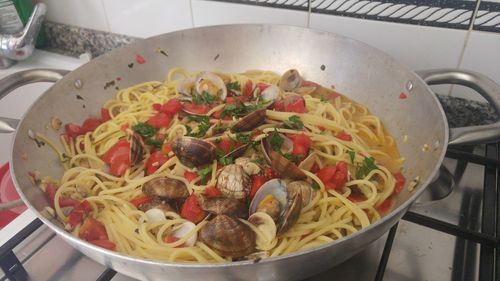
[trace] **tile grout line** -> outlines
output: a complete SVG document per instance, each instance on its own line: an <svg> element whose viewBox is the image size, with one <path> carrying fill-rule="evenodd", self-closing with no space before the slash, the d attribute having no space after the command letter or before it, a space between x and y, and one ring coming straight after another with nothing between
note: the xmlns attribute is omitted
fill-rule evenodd
<svg viewBox="0 0 500 281"><path fill-rule="evenodd" d="M194 22L193 8L192 3L193 0L189 0L190 15L191 23L191 27L193 28L195 27Z"/></svg>
<svg viewBox="0 0 500 281"><path fill-rule="evenodd" d="M469 27L465 36L463 45L460 53L458 63L457 61L456 69L460 68L462 64L466 49L467 48L470 36L474 28L474 25L477 15L481 2L481 0L477 0L476 6L473 13L471 17L471 21L470 22ZM454 85L451 85L450 90L449 88L448 96L452 96L453 88L454 90Z"/></svg>

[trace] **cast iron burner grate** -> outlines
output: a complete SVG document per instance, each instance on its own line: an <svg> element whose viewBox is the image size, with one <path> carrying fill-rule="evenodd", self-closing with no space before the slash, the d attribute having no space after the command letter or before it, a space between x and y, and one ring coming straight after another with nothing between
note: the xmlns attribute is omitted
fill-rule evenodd
<svg viewBox="0 0 500 281"><path fill-rule="evenodd" d="M403 217L405 221L457 237L455 247L464 250L464 241L479 245L479 259L478 280L483 281L500 280L500 254L499 245L500 224L497 219L500 214L500 192L499 187L500 179L500 143L485 144L484 156L472 153L471 147L449 148L446 154L447 158L454 159L466 163L473 163L484 167L484 181L482 197L481 231L476 231L457 225L416 212L410 211ZM6 243L0 247L0 267L5 274L0 280L22 281L30 280L28 272L25 268L24 263L47 243L54 234L48 238L30 253L24 255L21 262L14 252L15 248L44 225L40 220L36 219L18 233ZM383 281L384 277L395 239L397 235L398 223L388 233L375 276L374 281ZM467 255L455 256L453 263L454 270L452 276L452 280L469 280L467 269L468 265ZM94 280L101 281L112 280L117 274L114 270L107 268Z"/></svg>

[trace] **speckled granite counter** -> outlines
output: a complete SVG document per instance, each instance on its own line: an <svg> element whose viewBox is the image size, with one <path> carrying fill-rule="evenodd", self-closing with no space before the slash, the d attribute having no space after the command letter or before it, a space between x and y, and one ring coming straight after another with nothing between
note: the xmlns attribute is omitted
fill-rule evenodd
<svg viewBox="0 0 500 281"><path fill-rule="evenodd" d="M117 47L131 43L139 38L93 30L51 22L44 22L47 38L46 50L77 57L85 53L95 57L107 52ZM447 116L450 127L457 127L475 125L489 124L494 122L499 119L495 112L488 104L444 95L437 95Z"/></svg>

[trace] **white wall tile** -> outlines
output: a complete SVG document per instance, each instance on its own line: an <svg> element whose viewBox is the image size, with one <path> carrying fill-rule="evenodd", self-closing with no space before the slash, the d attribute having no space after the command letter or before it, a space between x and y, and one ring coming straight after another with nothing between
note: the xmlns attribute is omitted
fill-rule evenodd
<svg viewBox="0 0 500 281"><path fill-rule="evenodd" d="M84 0L86 1L78 0L41 0L48 5L47 20L48 20L60 23L104 31L109 31L109 28L104 9L101 0Z"/></svg>
<svg viewBox="0 0 500 281"><path fill-rule="evenodd" d="M249 5L235 4L210 1L194 0L192 1L193 9L193 15L195 26L202 26L223 24L244 23L262 23L285 24L299 26L307 26L307 12L303 11L299 11L266 7L262 7Z"/></svg>
<svg viewBox="0 0 500 281"><path fill-rule="evenodd" d="M488 76L495 81L500 84L500 34L496 33L476 31L473 31L470 36L469 41L465 50L463 61L461 68L480 72Z"/></svg>
<svg viewBox="0 0 500 281"><path fill-rule="evenodd" d="M168 32L192 27L191 17L190 0L145 0L141 1L133 0L102 0L105 7L106 13L109 23L111 32L129 35L139 37L148 37Z"/></svg>
<svg viewBox="0 0 500 281"><path fill-rule="evenodd" d="M318 14L311 14L311 28L321 29L356 39L362 41L391 55L414 70L434 68L456 67L459 59L460 53L464 43L466 31L395 23L358 19L346 17Z"/></svg>

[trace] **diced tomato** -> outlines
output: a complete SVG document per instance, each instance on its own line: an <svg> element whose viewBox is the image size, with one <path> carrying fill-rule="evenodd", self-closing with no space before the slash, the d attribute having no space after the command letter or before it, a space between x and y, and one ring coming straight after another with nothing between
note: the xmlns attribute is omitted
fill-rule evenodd
<svg viewBox="0 0 500 281"><path fill-rule="evenodd" d="M152 106L153 110L157 111L161 111L162 109L162 104L158 103L154 103Z"/></svg>
<svg viewBox="0 0 500 281"><path fill-rule="evenodd" d="M303 80L301 83L301 87L319 87L320 85L316 83L311 81Z"/></svg>
<svg viewBox="0 0 500 281"><path fill-rule="evenodd" d="M270 167L266 167L262 170L264 170L264 174L266 181L276 178L278 178L280 177L279 173L275 171L275 170Z"/></svg>
<svg viewBox="0 0 500 281"><path fill-rule="evenodd" d="M157 151L153 153L152 153L146 162L145 167L146 165L146 175L151 175L169 159L167 155L166 155L161 151Z"/></svg>
<svg viewBox="0 0 500 281"><path fill-rule="evenodd" d="M256 193L265 182L266 181L266 177L263 175L253 175L252 178L252 185L250 194L250 198L253 198Z"/></svg>
<svg viewBox="0 0 500 281"><path fill-rule="evenodd" d="M348 176L348 172L347 165L344 161L339 161L336 166L336 171L331 181L339 188L343 187L347 181Z"/></svg>
<svg viewBox="0 0 500 281"><path fill-rule="evenodd" d="M183 106L180 101L179 99L170 99L169 101L162 105L161 111L171 116L172 116L180 112Z"/></svg>
<svg viewBox="0 0 500 281"><path fill-rule="evenodd" d="M141 205L146 204L152 202L153 198L150 196L145 195L141 195L137 197L136 197L130 201L136 208L139 208Z"/></svg>
<svg viewBox="0 0 500 281"><path fill-rule="evenodd" d="M361 194L357 193L353 193L346 198L348 199L352 202L361 202L366 200L364 196Z"/></svg>
<svg viewBox="0 0 500 281"><path fill-rule="evenodd" d="M198 177L198 174L194 172L189 171L185 171L184 174L184 178L185 178L189 181L187 182L191 182Z"/></svg>
<svg viewBox="0 0 500 281"><path fill-rule="evenodd" d="M121 132L122 131L126 131L129 127L129 124L128 123L124 123L126 124L122 124L120 127Z"/></svg>
<svg viewBox="0 0 500 281"><path fill-rule="evenodd" d="M69 197L60 197L59 200L59 205L61 208L68 207L74 207L79 204L80 204L80 201Z"/></svg>
<svg viewBox="0 0 500 281"><path fill-rule="evenodd" d="M87 241L96 240L108 240L108 236L105 228L103 224L97 220L91 217L87 217L80 228L79 233L79 237Z"/></svg>
<svg viewBox="0 0 500 281"><path fill-rule="evenodd" d="M388 198L379 205L376 208L376 209L380 215L383 215L388 213L391 209L393 204L393 200L390 198Z"/></svg>
<svg viewBox="0 0 500 281"><path fill-rule="evenodd" d="M260 82L256 84L256 87L259 88L260 92L264 91L266 89L270 86L270 84L262 83Z"/></svg>
<svg viewBox="0 0 500 281"><path fill-rule="evenodd" d="M309 149L312 143L312 140L307 136L303 134L299 134L301 135L293 135L289 137L293 140L293 145L292 154L295 155L304 157L308 155Z"/></svg>
<svg viewBox="0 0 500 281"><path fill-rule="evenodd" d="M90 204L87 200L83 200L79 205L75 206L73 210L70 213L68 217L68 221L69 225L73 228L77 225L83 221L84 216L92 211L92 208Z"/></svg>
<svg viewBox="0 0 500 281"><path fill-rule="evenodd" d="M311 168L310 171L312 173L317 173L320 169L319 170L319 165L316 163L314 163Z"/></svg>
<svg viewBox="0 0 500 281"><path fill-rule="evenodd" d="M252 80L248 79L243 88L242 95L245 97L250 98L252 96L253 88L253 84Z"/></svg>
<svg viewBox="0 0 500 281"><path fill-rule="evenodd" d="M213 186L210 186L205 189L205 195L209 198L213 198L222 196L222 192L220 190Z"/></svg>
<svg viewBox="0 0 500 281"><path fill-rule="evenodd" d="M227 104L234 105L238 105L240 103L240 99L239 101L238 97L228 97L225 99L225 103Z"/></svg>
<svg viewBox="0 0 500 281"><path fill-rule="evenodd" d="M221 109L216 111L211 115L213 118L220 119L221 119L221 117L222 113L224 110L225 109ZM226 114L222 119L225 120L231 120L232 118L230 114Z"/></svg>
<svg viewBox="0 0 500 281"><path fill-rule="evenodd" d="M125 139L121 139L114 145L103 155L102 159L106 164L110 165L110 172L112 175L120 177L123 176L130 165L130 143Z"/></svg>
<svg viewBox="0 0 500 281"><path fill-rule="evenodd" d="M171 147L169 143L164 143L162 146L162 150L160 151L164 152L162 153L166 155L172 151Z"/></svg>
<svg viewBox="0 0 500 281"><path fill-rule="evenodd" d="M155 115L151 117L150 118L147 122L149 125L155 128L164 128L168 127L172 119L172 117L165 113L161 112L160 112Z"/></svg>
<svg viewBox="0 0 500 281"><path fill-rule="evenodd" d="M225 137L221 138L220 139L220 140L216 145L217 148L222 150L224 154L225 155L232 151L235 147L229 138Z"/></svg>
<svg viewBox="0 0 500 281"><path fill-rule="evenodd" d="M191 194L186 200L182 206L180 215L184 218L191 221L196 224L200 222L206 217L207 213L200 206L198 200L194 194Z"/></svg>
<svg viewBox="0 0 500 281"><path fill-rule="evenodd" d="M321 181L326 185L326 183L330 181L333 177L337 169L335 166L329 165L328 165L319 170L316 174Z"/></svg>
<svg viewBox="0 0 500 281"><path fill-rule="evenodd" d="M206 114L210 109L211 108L207 105L201 105L194 103L184 103L183 106L184 110L191 113L198 114Z"/></svg>
<svg viewBox="0 0 500 281"><path fill-rule="evenodd" d="M73 123L67 123L69 124L65 124L64 129L65 127L65 135L73 139L76 139L77 136L84 134L81 126L78 125Z"/></svg>
<svg viewBox="0 0 500 281"><path fill-rule="evenodd" d="M82 125L83 134L87 133L88 132L94 131L98 126L102 124L102 122L100 119L94 118L89 118L85 120Z"/></svg>
<svg viewBox="0 0 500 281"><path fill-rule="evenodd" d="M352 136L344 131L341 131L335 135L336 138L346 141L352 141Z"/></svg>
<svg viewBox="0 0 500 281"><path fill-rule="evenodd" d="M172 235L167 235L166 237L165 235L164 242L167 243L173 243L179 240L180 238L177 237ZM183 243L179 245L174 248L182 248L187 246Z"/></svg>
<svg viewBox="0 0 500 281"><path fill-rule="evenodd" d="M47 198L51 206L54 206L54 202L56 191L57 191L57 187L52 183L47 183L46 188L46 192Z"/></svg>
<svg viewBox="0 0 500 281"><path fill-rule="evenodd" d="M397 194L399 194L402 190L404 187L406 180L402 173L398 172L399 173L394 174L395 180L396 180L394 192Z"/></svg>
<svg viewBox="0 0 500 281"><path fill-rule="evenodd" d="M109 110L105 108L101 108L101 121L104 122L111 120L111 116Z"/></svg>
<svg viewBox="0 0 500 281"><path fill-rule="evenodd" d="M93 240L87 241L90 243L95 245L109 250L113 250L113 252L116 248L116 244L113 242L109 240L105 239L101 240Z"/></svg>
<svg viewBox="0 0 500 281"><path fill-rule="evenodd" d="M136 54L136 62L139 64L144 64L146 62L144 57L142 55L138 54Z"/></svg>
<svg viewBox="0 0 500 281"><path fill-rule="evenodd" d="M290 96L284 99L284 111L287 112L303 113L306 112L305 104L305 100L302 97L298 96Z"/></svg>

